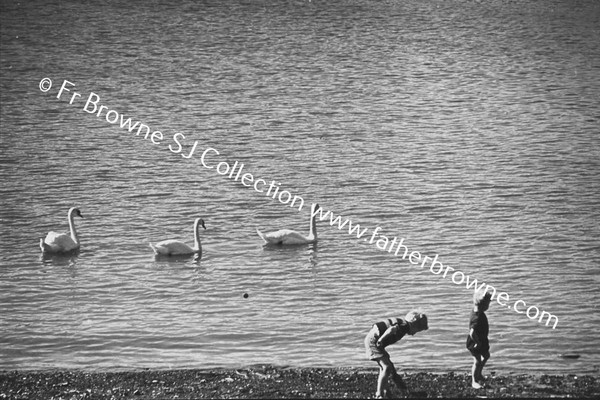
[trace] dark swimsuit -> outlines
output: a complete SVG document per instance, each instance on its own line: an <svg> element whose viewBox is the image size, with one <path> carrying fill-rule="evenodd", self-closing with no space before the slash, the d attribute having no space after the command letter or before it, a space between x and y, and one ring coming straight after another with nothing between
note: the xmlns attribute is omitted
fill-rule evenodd
<svg viewBox="0 0 600 400"><path fill-rule="evenodd" d="M402 319L398 319L394 318L379 322L375 324L379 331L379 336L383 335L383 334L390 326L397 325L398 327L397 331L393 334L387 337L383 343L382 341L382 347L384 348L400 340L404 335L408 333L409 329L409 325L406 321Z"/></svg>
<svg viewBox="0 0 600 400"><path fill-rule="evenodd" d="M476 349L475 347L476 341L468 335L466 343L467 349L475 356L481 356L489 353L489 339L488 341L489 327L487 317L484 312L472 311L470 318L470 322L469 329L474 329L473 336L478 340L479 344Z"/></svg>

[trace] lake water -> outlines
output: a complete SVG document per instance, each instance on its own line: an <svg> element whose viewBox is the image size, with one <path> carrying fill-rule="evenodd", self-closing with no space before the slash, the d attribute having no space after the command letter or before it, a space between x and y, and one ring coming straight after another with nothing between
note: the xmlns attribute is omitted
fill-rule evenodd
<svg viewBox="0 0 600 400"><path fill-rule="evenodd" d="M373 322L418 308L428 315L430 328L389 348L398 368L469 371L471 358L465 347L473 291L382 250L323 221L317 223L319 245L265 249L255 230L290 228L308 233L310 203L315 203L374 232L400 240L409 247L511 295L508 307L493 302L489 310L491 350L490 369L597 373L600 365L600 129L600 3L596 1L435 1L110 1L96 2L1 2L0 252L0 369L237 367L260 363L296 366L376 366L364 358L363 339ZM209 147L219 151L206 158L213 167L220 161L244 163L245 171L302 198L306 204L300 211L201 165L200 154ZM77 205L85 218L75 220L82 244L78 256L42 258L38 240L51 230L67 231L67 209ZM192 225L195 217L204 217L203 258L156 259L147 243L175 237L193 243ZM143 123L164 135L158 145L106 121L107 110ZM509 308L520 298L522 312L532 305L559 318L556 330ZM197 139L198 151L190 160L169 150L175 133L184 133L184 155ZM83 110L91 91L106 108L100 117ZM54 83L47 93L38 87L45 76ZM56 99L64 79L75 85Z"/></svg>

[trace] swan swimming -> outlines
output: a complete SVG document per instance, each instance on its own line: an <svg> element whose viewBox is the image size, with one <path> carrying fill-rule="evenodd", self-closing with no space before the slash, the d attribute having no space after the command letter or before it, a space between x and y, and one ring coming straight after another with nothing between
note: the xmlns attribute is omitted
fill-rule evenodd
<svg viewBox="0 0 600 400"><path fill-rule="evenodd" d="M65 233L49 232L45 239L40 239L40 247L43 253L66 253L78 250L80 248L80 244L73 218L76 216L82 218L81 211L77 208L73 207L68 210L68 218L70 230L70 234Z"/></svg>
<svg viewBox="0 0 600 400"><path fill-rule="evenodd" d="M293 245L317 243L316 218L316 212L319 208L319 204L313 203L311 210L311 217L310 221L309 234L306 236L296 231L288 229L282 229L277 231L264 234L257 228L256 230L258 234L263 240L267 244Z"/></svg>
<svg viewBox="0 0 600 400"><path fill-rule="evenodd" d="M200 240L199 229L199 225L206 229L203 218L197 218L194 223L194 247L192 248L182 241L171 239L162 241L155 244L149 243L150 246L156 255L164 255L169 256L198 254L200 257L202 253L202 248Z"/></svg>

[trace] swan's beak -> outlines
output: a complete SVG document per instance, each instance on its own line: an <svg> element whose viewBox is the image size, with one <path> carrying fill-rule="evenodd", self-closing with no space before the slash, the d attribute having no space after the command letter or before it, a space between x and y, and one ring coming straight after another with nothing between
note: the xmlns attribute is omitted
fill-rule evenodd
<svg viewBox="0 0 600 400"><path fill-rule="evenodd" d="M203 228L206 229L204 222L205 221L201 221L201 223L200 223Z"/></svg>

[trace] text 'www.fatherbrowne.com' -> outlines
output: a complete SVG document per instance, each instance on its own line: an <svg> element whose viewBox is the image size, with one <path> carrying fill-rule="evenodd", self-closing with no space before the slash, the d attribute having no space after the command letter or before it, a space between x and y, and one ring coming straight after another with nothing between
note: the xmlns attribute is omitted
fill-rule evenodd
<svg viewBox="0 0 600 400"><path fill-rule="evenodd" d="M71 105L84 103L82 111L106 120L109 124L116 125L130 133L142 137L154 145L167 146L168 150L186 159L190 159L196 154L204 168L210 169L262 194L300 211L304 206L304 199L286 190L280 190L281 183L274 180L258 178L248 171L244 172L244 164L236 161L232 164L219 159L220 152L212 147L198 149L199 140L190 142L181 131L168 135L159 130L154 130L148 125L128 117L101 103L100 96L92 91L86 98L74 90L75 83L64 80L55 98L67 102ZM468 289L489 291L497 303L529 318L537 321L555 329L558 324L558 317L533 305L528 307L525 301L519 299L511 302L509 294L505 292L497 292L496 288L484 282L479 282L461 271L441 263L437 254L433 257L423 256L417 251L410 251L404 243L404 238L390 238L380 233L382 228L377 227L368 235L369 229L353 223L348 219L317 207L311 217L318 217L320 221L327 221L331 226L343 231L347 230L348 235L365 241L381 250L402 258L423 269L428 265L429 271L433 274L452 281L455 285L464 285ZM43 78L39 84L40 90L45 93L51 90L53 81L49 78Z"/></svg>
<svg viewBox="0 0 600 400"><path fill-rule="evenodd" d="M371 232L367 234L370 229L359 224L353 224L351 220L329 211L324 212L320 207L311 215L318 217L320 221L325 221L342 232L347 230L348 235L364 240L370 244L375 245L378 249L408 260L413 265L419 265L423 270L428 266L429 271L433 274L452 281L455 285L465 285L466 289L472 289L476 292L482 290L489 291L498 304L513 310L520 314L524 314L527 318L543 323L547 326L551 325L554 330L558 324L558 317L533 305L528 307L524 300L510 301L510 295L505 292L497 292L495 287L484 282L480 282L459 270L444 264L438 260L438 253L434 257L424 256L419 251L410 251L404 242L404 238L399 239L396 237L390 238L380 233L382 228L377 227Z"/></svg>

